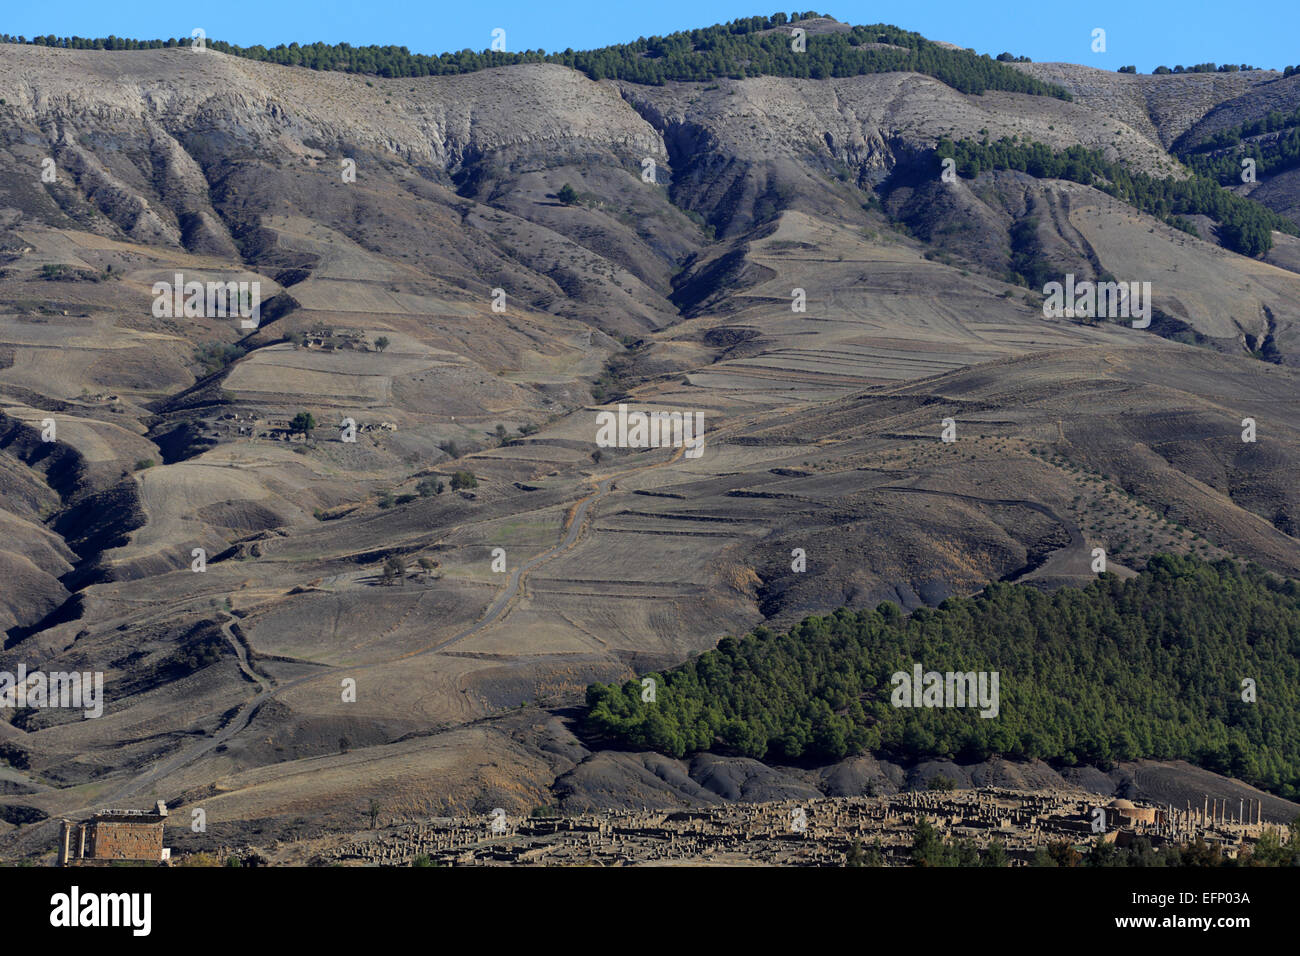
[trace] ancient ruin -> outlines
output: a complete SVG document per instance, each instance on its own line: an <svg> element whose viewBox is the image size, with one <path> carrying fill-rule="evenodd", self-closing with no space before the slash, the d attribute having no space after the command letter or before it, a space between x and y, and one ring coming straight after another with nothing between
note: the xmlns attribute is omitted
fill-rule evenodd
<svg viewBox="0 0 1300 956"><path fill-rule="evenodd" d="M130 810L108 809L99 811L86 821L76 823L61 819L58 866L82 866L105 865L123 861L165 863L170 860L170 850L164 846L163 828L168 812L164 802L159 800L153 810Z"/></svg>
<svg viewBox="0 0 1300 956"><path fill-rule="evenodd" d="M906 865L917 821L924 816L946 838L971 838L982 850L995 840L1002 842L1012 866L1027 865L1037 848L1059 840L1084 849L1099 836L1124 847L1140 836L1156 846L1202 840L1231 858L1260 837L1270 825L1261 822L1258 803L1250 814L1243 800L1237 814L1216 816L1207 797L1206 807L1193 812L1117 799L1105 805L1082 794L1065 795L990 788L955 792L908 792L886 797L856 797L750 804L738 803L691 810L608 811L561 817L507 817L504 831L489 818L443 818L378 831L318 853L313 864L408 866L420 856L441 865L662 865L687 864L843 866L854 845L878 847L887 865ZM1106 813L1103 829L1094 829L1099 806Z"/></svg>

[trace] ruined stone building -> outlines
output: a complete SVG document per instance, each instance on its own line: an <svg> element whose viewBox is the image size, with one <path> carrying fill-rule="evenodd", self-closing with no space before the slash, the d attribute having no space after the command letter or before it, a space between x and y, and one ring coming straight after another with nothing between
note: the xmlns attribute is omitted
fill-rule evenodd
<svg viewBox="0 0 1300 956"><path fill-rule="evenodd" d="M164 847L164 823L168 813L164 801L158 801L154 810L101 810L86 821L75 823L65 819L61 821L58 866L106 865L120 861L163 863L169 861L170 851Z"/></svg>

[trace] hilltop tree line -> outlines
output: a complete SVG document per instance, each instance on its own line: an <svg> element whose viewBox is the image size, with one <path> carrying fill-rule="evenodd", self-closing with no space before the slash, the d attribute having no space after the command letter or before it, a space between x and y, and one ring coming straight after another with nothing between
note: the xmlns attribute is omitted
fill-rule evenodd
<svg viewBox="0 0 1300 956"><path fill-rule="evenodd" d="M1039 81L1005 65L1006 53L996 59L967 50L953 50L930 41L917 34L884 24L856 26L847 31L807 36L805 52L792 51L790 30L781 29L822 15L810 12L741 18L727 23L586 51L547 52L541 49L518 53L464 50L432 56L412 53L404 46L352 46L346 43L241 47L213 39L205 42L208 48L236 56L284 65L394 77L415 77L465 73L495 67L534 62L558 63L580 71L595 80L608 78L658 86L669 81L707 81L725 77L783 76L816 79L902 71L923 72L965 93L1002 90L1070 99L1063 88ZM129 50L189 47L189 38L143 41L112 37L100 39L46 36L29 40L4 34L0 40L75 49Z"/></svg>
<svg viewBox="0 0 1300 956"><path fill-rule="evenodd" d="M1107 160L1101 152L1076 145L1058 152L1041 143L1023 141L1015 137L994 142L941 139L935 150L936 164L953 157L957 174L968 179L990 170L1017 170L1038 178L1063 179L1094 187L1178 228L1189 228L1179 217L1197 214L1207 216L1219 222L1219 235L1225 246L1248 257L1261 257L1272 247L1271 229L1294 235L1300 234L1296 224L1253 201L1222 188L1218 183L1204 175L1193 175L1187 179L1159 178L1129 170L1120 163Z"/></svg>
<svg viewBox="0 0 1300 956"><path fill-rule="evenodd" d="M1161 65L1152 70L1152 75L1161 75L1194 73L1217 72L1223 73L1260 71L1259 67L1247 64L1228 64L1216 65L1213 61L1189 67L1178 65L1171 69L1166 66ZM1128 65L1118 68L1117 73L1137 74L1136 66ZM1288 66L1283 77L1289 77L1297 68Z"/></svg>
<svg viewBox="0 0 1300 956"><path fill-rule="evenodd" d="M1125 582L1108 573L1082 589L1065 588L1050 596L1028 586L994 583L974 598L949 598L936 609L921 608L906 618L894 604L806 619L783 635L762 627L666 672L648 675L655 683L654 700L643 700L642 681L588 687L586 723L589 732L623 746L654 750L676 757L706 750L763 759L829 761L868 751L904 761L937 758L977 761L995 756L1101 766L1132 759L1188 760L1215 772L1234 776L1292 799L1300 795L1300 585L1227 560L1211 564L1189 557L1156 555L1141 574ZM896 708L891 704L892 674L911 671L914 663L938 672L999 671L1001 708L995 718L980 717L978 708ZM1256 680L1258 701L1243 701L1242 678Z"/></svg>
<svg viewBox="0 0 1300 956"><path fill-rule="evenodd" d="M848 32L808 37L808 54L818 45L817 69L791 59L788 34L759 38L751 35L825 15L811 11L742 18L723 24L587 51L567 50L549 54L543 49L518 52L464 50L436 55L414 54L405 46L309 43L243 47L217 40L205 40L208 47L231 55L285 65L398 78L454 74L529 62L563 63L596 78L607 77L655 85L670 80L694 81L715 79L721 76L847 76L907 69L932 75L965 92L1001 89L1070 99L1063 88L1038 81L1014 71L990 71L980 65L991 60L967 50L949 50L908 31L882 24L854 27ZM0 43L19 43L73 49L117 51L190 47L190 37L146 40L117 37L89 38L49 34L30 38L0 32ZM892 43L918 53L923 45L932 49L930 55L916 57L916 66L895 66L892 61L861 55L880 51L860 49L864 43ZM1262 69L1254 65L1209 63L1155 67L1150 75L1249 72ZM991 64L1034 62L1028 57L1002 52ZM1300 65L1284 67L1283 79L1300 72ZM637 60L666 58L670 62L648 65ZM1116 72L1136 74L1136 67L1126 64ZM745 38L740 43L728 42L735 37ZM934 52L957 56L935 57Z"/></svg>
<svg viewBox="0 0 1300 956"><path fill-rule="evenodd" d="M1221 73L1259 71L1258 67L1246 64L1227 64L1217 65L1213 61L1186 67L1180 64L1172 68L1162 65L1153 68L1152 75L1204 73L1220 72ZM1137 72L1130 67L1126 70L1122 67L1121 72Z"/></svg>

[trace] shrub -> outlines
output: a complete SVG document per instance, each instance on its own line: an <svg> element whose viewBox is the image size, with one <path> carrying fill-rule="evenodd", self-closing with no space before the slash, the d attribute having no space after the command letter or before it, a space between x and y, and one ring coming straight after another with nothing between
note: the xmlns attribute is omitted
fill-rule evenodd
<svg viewBox="0 0 1300 956"><path fill-rule="evenodd" d="M395 581L404 581L405 573L405 561L397 555L390 555L384 561L380 579L384 585L390 585Z"/></svg>
<svg viewBox="0 0 1300 956"><path fill-rule="evenodd" d="M292 434L302 434L309 437L312 430L316 427L317 423L312 414L306 411L298 411L290 423L289 428Z"/></svg>

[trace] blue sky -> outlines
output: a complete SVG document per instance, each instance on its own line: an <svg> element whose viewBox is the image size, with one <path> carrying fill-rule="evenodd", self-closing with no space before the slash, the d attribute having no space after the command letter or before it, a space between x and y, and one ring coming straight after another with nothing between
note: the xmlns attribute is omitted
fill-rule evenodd
<svg viewBox="0 0 1300 956"><path fill-rule="evenodd" d="M205 0L179 5L172 0L66 1L58 4L10 3L0 7L0 32L28 36L39 34L152 38L188 36L199 26L211 37L243 45L316 41L407 45L415 53L488 48L494 27L506 29L507 49L583 49L779 10L774 0L650 0L646 3L579 0L476 0L470 3L416 2L409 0ZM811 8L851 23L885 22L995 55L1004 50L1040 61L1064 60L1112 69L1131 63L1146 73L1158 64L1243 63L1275 68L1300 63L1300 4L1276 0L1246 4L1185 0L1105 0L1076 5L1063 0L971 2L967 0L881 4L824 0ZM1107 52L1092 52L1092 29L1106 29Z"/></svg>

